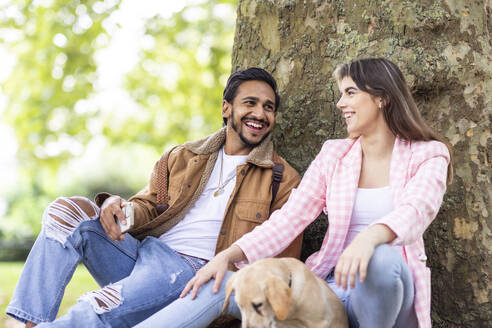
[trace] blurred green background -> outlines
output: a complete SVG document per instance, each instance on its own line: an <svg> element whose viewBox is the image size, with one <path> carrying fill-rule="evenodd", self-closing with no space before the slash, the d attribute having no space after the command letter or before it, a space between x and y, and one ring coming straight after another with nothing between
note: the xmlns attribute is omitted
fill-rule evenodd
<svg viewBox="0 0 492 328"><path fill-rule="evenodd" d="M192 0L170 1L136 0L73 1L53 0L0 0L0 261L23 261L41 227L43 209L58 196L82 195L91 198L99 191L106 191L128 197L145 185L155 161L170 146L205 136L221 127L220 108L223 88L231 69L231 59L237 0ZM2 263L0 269L4 282L0 284L0 311L5 307L22 265ZM0 327L10 325L1 313ZM81 293L87 285L82 284Z"/></svg>

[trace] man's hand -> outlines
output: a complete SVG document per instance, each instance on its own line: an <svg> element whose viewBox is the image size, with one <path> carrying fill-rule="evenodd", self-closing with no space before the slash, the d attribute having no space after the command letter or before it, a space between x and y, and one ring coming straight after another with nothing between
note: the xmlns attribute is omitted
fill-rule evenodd
<svg viewBox="0 0 492 328"><path fill-rule="evenodd" d="M246 258L242 250L237 245L233 245L218 254L197 272L195 276L189 281L180 295L181 298L185 297L190 291L192 292L191 297L194 300L200 287L211 279L216 279L213 288L213 292L216 293L219 291L222 281L228 269L228 264L231 263L238 262Z"/></svg>
<svg viewBox="0 0 492 328"><path fill-rule="evenodd" d="M106 233L111 239L115 241L119 241L124 240L124 234L122 234L115 220L120 220L124 224L126 223L126 219L122 208L126 206L127 202L119 196L111 196L105 200L101 207L100 219L102 226Z"/></svg>

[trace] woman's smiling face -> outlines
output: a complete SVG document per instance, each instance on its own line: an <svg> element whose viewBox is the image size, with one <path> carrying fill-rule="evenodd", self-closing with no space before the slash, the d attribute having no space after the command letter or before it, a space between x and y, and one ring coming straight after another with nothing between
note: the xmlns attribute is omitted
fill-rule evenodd
<svg viewBox="0 0 492 328"><path fill-rule="evenodd" d="M354 136L366 135L370 134L377 129L383 124L386 125L380 106L382 104L380 99L372 96L368 93L359 89L353 80L348 76L338 81L338 86L341 93L341 97L337 103L337 107L342 110L342 115L344 116L349 135Z"/></svg>

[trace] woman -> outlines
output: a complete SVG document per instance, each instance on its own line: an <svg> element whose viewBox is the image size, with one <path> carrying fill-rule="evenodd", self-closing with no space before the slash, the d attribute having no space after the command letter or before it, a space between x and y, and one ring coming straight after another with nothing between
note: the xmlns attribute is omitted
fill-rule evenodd
<svg viewBox="0 0 492 328"><path fill-rule="evenodd" d="M420 115L402 74L396 65L387 59L375 58L358 60L341 66L334 72L341 94L337 105L346 121L349 139L328 140L306 172L298 188L293 191L287 203L264 223L245 235L230 247L217 255L199 271L183 290L182 298L190 291L192 295L177 301L142 323L139 327L153 327L158 322L167 327L204 327L219 314L224 296L220 286L223 279L228 278L227 265L234 262L239 268L258 259L277 255L323 211L328 214L329 226L320 250L309 257L305 263L314 273L325 279L345 305L351 327L431 327L430 310L430 271L426 266L423 233L438 213L446 186L452 177L451 157L447 147L425 123ZM190 301L197 296L198 289L212 278L216 280L205 285L198 295L198 301ZM237 308L232 304L231 312L238 316Z"/></svg>

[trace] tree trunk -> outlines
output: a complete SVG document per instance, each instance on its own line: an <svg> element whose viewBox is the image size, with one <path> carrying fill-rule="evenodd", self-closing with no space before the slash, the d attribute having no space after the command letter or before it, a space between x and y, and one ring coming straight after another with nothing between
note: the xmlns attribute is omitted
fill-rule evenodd
<svg viewBox="0 0 492 328"><path fill-rule="evenodd" d="M439 214L424 236L432 274L432 317L435 327L489 327L492 320L492 256L491 183L492 144L491 127L492 105L492 0L422 0L418 1L348 0L268 0L239 0L232 70L253 66L262 67L273 73L279 84L282 101L274 135L279 152L302 173L320 149L324 139L345 137L344 125L339 111L335 106L339 93L332 73L336 65L360 57L384 56L395 62L404 72L419 107L429 124L450 142L454 149L455 179L449 187ZM327 226L326 217L322 216L309 227L305 235L303 258L319 248Z"/></svg>

